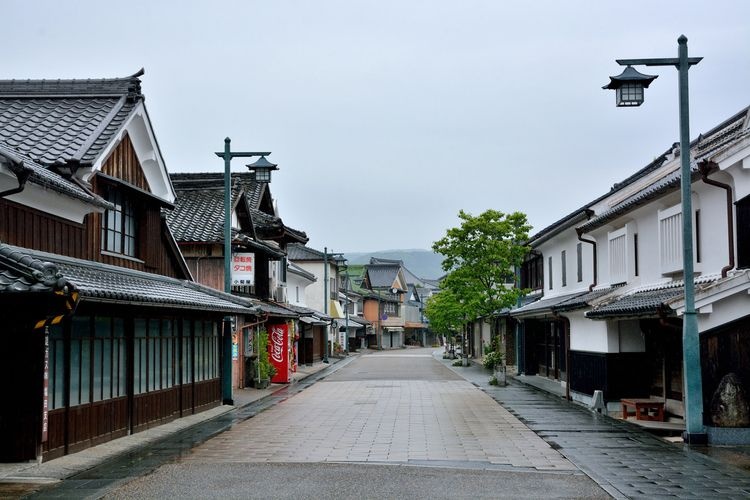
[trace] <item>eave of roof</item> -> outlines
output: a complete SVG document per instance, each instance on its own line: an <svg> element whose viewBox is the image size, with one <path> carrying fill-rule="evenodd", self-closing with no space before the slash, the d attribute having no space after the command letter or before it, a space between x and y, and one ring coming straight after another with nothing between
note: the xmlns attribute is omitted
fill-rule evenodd
<svg viewBox="0 0 750 500"><path fill-rule="evenodd" d="M554 296L546 299L543 297L539 300L510 311L510 315L514 317L527 317L542 316L553 313L553 307L575 297L585 294L587 292L579 292L581 291L572 293Z"/></svg>
<svg viewBox="0 0 750 500"><path fill-rule="evenodd" d="M77 183L62 176L57 173L42 166L34 161L26 155L15 150L0 142L0 156L8 158L13 165L9 167L12 171L15 168L28 172L29 176L27 180L41 187L50 189L61 194L87 203L99 208L109 208L113 206L101 197L85 189Z"/></svg>
<svg viewBox="0 0 750 500"><path fill-rule="evenodd" d="M254 314L257 310L252 301L218 291L197 283L91 261L4 245L6 252L17 252L28 259L54 265L61 276L78 289L83 302L95 302L121 304L132 304L148 307L197 310L227 313Z"/></svg>

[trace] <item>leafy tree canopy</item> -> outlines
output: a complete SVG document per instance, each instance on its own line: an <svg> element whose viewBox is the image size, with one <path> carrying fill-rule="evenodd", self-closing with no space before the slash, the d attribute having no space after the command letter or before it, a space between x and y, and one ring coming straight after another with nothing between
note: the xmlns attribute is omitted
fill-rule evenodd
<svg viewBox="0 0 750 500"><path fill-rule="evenodd" d="M528 240L528 233L531 228L524 213L518 212L507 214L490 209L475 217L461 210L458 215L461 222L460 226L447 230L446 236L434 243L431 249L444 256L443 269L447 274L441 285L443 290L450 291L454 299L460 302L466 321L489 315L498 310L509 307L515 304L523 291L514 286L514 267L520 265L530 249L522 244Z"/></svg>
<svg viewBox="0 0 750 500"><path fill-rule="evenodd" d="M460 330L461 326L464 322L465 314L463 306L450 290L443 290L429 297L425 307L425 314L430 322L430 328L434 331L443 334L453 334Z"/></svg>

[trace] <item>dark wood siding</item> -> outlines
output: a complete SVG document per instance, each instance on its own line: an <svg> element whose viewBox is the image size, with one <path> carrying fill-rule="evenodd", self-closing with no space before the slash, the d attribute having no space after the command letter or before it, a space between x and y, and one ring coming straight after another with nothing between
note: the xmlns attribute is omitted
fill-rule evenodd
<svg viewBox="0 0 750 500"><path fill-rule="evenodd" d="M90 257L85 251L84 242L85 226L26 207L5 199L0 199L0 241L10 244L32 249L86 259Z"/></svg>
<svg viewBox="0 0 750 500"><path fill-rule="evenodd" d="M737 264L738 268L750 268L750 196L744 198L736 203L737 241Z"/></svg>
<svg viewBox="0 0 750 500"><path fill-rule="evenodd" d="M136 154L129 136L126 134L118 145L113 150L102 166L102 173L122 180L147 192L151 191Z"/></svg>
<svg viewBox="0 0 750 500"><path fill-rule="evenodd" d="M593 395L594 390L602 390L606 401L616 401L625 397L649 397L649 382L648 371L641 368L646 366L646 353L597 353L577 351L570 351L571 375L571 390L584 394Z"/></svg>

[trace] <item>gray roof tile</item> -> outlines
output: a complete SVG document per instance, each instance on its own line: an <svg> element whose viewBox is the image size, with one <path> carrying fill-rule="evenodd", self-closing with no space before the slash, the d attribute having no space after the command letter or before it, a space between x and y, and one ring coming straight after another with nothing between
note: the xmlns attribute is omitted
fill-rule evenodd
<svg viewBox="0 0 750 500"><path fill-rule="evenodd" d="M9 259L21 262L27 262L29 266L34 266L54 270L58 280L63 279L74 286L81 293L81 300L111 302L123 302L153 307L241 313L249 314L257 311L257 302L220 292L196 283L110 265L0 244L0 270L6 273L14 271Z"/></svg>
<svg viewBox="0 0 750 500"><path fill-rule="evenodd" d="M390 288L396 280L401 266L397 264L369 264L364 267L366 267L366 271L369 277L369 283L372 288Z"/></svg>
<svg viewBox="0 0 750 500"><path fill-rule="evenodd" d="M38 259L19 248L0 243L0 293L11 292L52 292L63 290L66 286L73 289L72 285L66 280L54 264Z"/></svg>
<svg viewBox="0 0 750 500"><path fill-rule="evenodd" d="M174 210L167 212L168 223L177 240L183 242L223 242L224 212L224 186L223 173L178 173L170 175L177 197ZM305 242L307 238L304 233L285 226L280 218L263 212L254 207L248 193L252 193L258 183L249 180L246 174L232 173L232 204L244 193L250 207L249 212L258 238L274 239L279 233L285 233Z"/></svg>
<svg viewBox="0 0 750 500"><path fill-rule="evenodd" d="M108 202L97 195L84 189L79 185L72 181L67 179L53 171L49 170L32 160L27 156L7 146L0 142L0 155L13 160L18 160L22 163L18 168L26 171L30 174L29 181L43 187L51 189L57 192L98 206L105 207L111 206Z"/></svg>
<svg viewBox="0 0 750 500"><path fill-rule="evenodd" d="M0 80L0 140L16 150L28 156L44 166L76 160L86 163L93 163L99 156L134 108L143 98L140 92L139 74L128 78L92 80Z"/></svg>
<svg viewBox="0 0 750 500"><path fill-rule="evenodd" d="M634 317L653 316L659 314L672 315L674 311L666 304L670 301L680 296L684 293L684 286L668 288L638 292L620 297L614 301L604 305L600 306L593 310L586 313L586 317L593 318Z"/></svg>

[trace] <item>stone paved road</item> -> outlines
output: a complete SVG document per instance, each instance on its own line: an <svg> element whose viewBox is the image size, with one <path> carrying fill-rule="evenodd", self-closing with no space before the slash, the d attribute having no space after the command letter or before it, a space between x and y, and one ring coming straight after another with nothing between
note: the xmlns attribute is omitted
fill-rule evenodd
<svg viewBox="0 0 750 500"><path fill-rule="evenodd" d="M631 424L594 413L583 407L516 382L507 387L499 388L488 385L488 373L478 366L466 368L450 368L482 389L553 447L559 451L613 496L619 498L750 498L750 473L706 456L681 444L669 443Z"/></svg>
<svg viewBox="0 0 750 500"><path fill-rule="evenodd" d="M362 356L322 380L243 421L147 475L135 478L107 493L106 498L312 498L472 498L608 498L607 493L525 425L486 394L432 357L431 350L410 350Z"/></svg>
<svg viewBox="0 0 750 500"><path fill-rule="evenodd" d="M519 420L484 393L435 361L431 355L379 354L363 357L329 378L196 448L185 460L204 462L344 462L419 463L438 462L484 467L489 465L540 470L575 471L575 467Z"/></svg>

